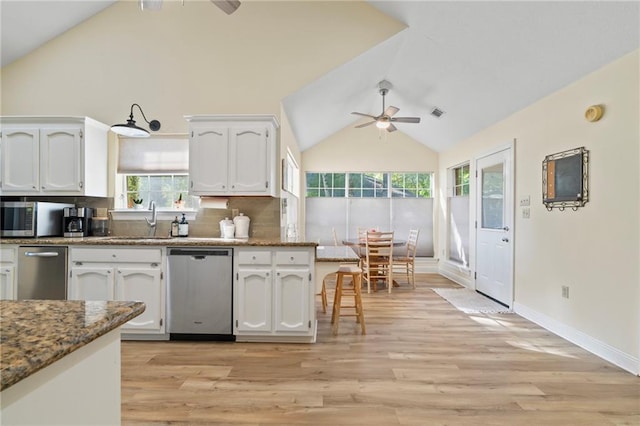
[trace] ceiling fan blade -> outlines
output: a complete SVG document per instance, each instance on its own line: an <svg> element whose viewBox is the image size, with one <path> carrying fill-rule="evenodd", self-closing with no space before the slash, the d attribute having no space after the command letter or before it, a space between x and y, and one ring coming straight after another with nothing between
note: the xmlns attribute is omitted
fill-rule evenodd
<svg viewBox="0 0 640 426"><path fill-rule="evenodd" d="M369 122L355 126L355 128L360 128L368 126L373 124L377 121L374 120L374 121Z"/></svg>
<svg viewBox="0 0 640 426"><path fill-rule="evenodd" d="M394 122L407 123L420 123L420 120L422 120L418 117L397 117L395 118L390 118L390 121Z"/></svg>
<svg viewBox="0 0 640 426"><path fill-rule="evenodd" d="M350 114L358 115L371 118L374 119L375 119L378 117L371 115L358 112L353 112Z"/></svg>
<svg viewBox="0 0 640 426"><path fill-rule="evenodd" d="M393 132L397 130L397 128L392 124L391 124L386 128L387 132Z"/></svg>
<svg viewBox="0 0 640 426"><path fill-rule="evenodd" d="M212 4L213 3L219 8L227 14L229 15L236 11L240 5L240 1L236 0L211 0Z"/></svg>
<svg viewBox="0 0 640 426"><path fill-rule="evenodd" d="M386 108L383 114L389 117L391 117L396 114L399 110L400 109L394 106L390 106Z"/></svg>

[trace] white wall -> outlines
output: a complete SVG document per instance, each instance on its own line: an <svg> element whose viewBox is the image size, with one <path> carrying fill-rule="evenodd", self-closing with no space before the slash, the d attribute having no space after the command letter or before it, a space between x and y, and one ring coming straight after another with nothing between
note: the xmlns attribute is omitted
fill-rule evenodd
<svg viewBox="0 0 640 426"><path fill-rule="evenodd" d="M505 144L515 138L516 209L515 232L515 306L520 313L632 371L638 371L640 366L640 320L639 224L640 160L639 54L637 50L473 136L452 150L440 155L441 191L445 189L446 168L473 158L492 147ZM589 202L577 211L547 211L542 203L542 160L547 155L584 145L590 152ZM605 104L604 118L594 124L585 120L584 113L587 107L594 104ZM531 198L531 219L522 219L518 200L527 196ZM561 285L570 286L570 296L568 300L561 297ZM472 240L470 257L472 270L475 265L475 248ZM474 182L471 183L471 211L475 210ZM441 226L440 241L445 241L445 227ZM440 210L440 221L445 217L445 212Z"/></svg>

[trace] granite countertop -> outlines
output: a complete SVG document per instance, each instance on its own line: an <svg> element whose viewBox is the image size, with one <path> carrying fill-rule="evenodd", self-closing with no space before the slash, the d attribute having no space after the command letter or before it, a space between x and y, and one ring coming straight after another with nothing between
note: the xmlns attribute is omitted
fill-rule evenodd
<svg viewBox="0 0 640 426"><path fill-rule="evenodd" d="M158 236L154 237L136 236L109 236L105 237L88 237L74 238L52 237L28 238L4 238L0 240L0 244L39 245L103 245L108 246L125 245L148 246L261 246L287 246L314 247L318 245L316 242L293 241L289 241L285 239L274 238L227 239L212 237L173 237Z"/></svg>
<svg viewBox="0 0 640 426"><path fill-rule="evenodd" d="M27 300L19 301L1 300L0 305L0 390L4 390L112 330L144 312L146 306L141 302L41 300Z"/></svg>
<svg viewBox="0 0 640 426"><path fill-rule="evenodd" d="M359 257L350 246L316 246L316 262L355 262L359 261Z"/></svg>

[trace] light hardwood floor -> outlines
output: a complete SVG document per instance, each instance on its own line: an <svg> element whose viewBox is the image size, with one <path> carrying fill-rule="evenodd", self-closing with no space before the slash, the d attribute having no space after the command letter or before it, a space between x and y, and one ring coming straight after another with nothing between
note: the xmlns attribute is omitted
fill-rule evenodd
<svg viewBox="0 0 640 426"><path fill-rule="evenodd" d="M194 342L122 342L122 417L124 425L153 424L194 424L277 425L294 424L341 425L640 425L640 378L618 368L514 314L468 315L456 310L430 288L459 286L439 275L417 274L417 290L410 289L400 278L401 287L389 293L362 294L368 335L361 335L353 317L342 318L338 337L331 334L330 315L318 311L318 342L314 344L277 344Z"/></svg>

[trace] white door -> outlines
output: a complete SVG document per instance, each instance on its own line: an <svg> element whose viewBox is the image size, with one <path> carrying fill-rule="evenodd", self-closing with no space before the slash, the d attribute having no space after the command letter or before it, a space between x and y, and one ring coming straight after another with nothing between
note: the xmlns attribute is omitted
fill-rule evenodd
<svg viewBox="0 0 640 426"><path fill-rule="evenodd" d="M161 302L162 298L161 277L161 272L158 268L140 267L118 267L116 272L115 293L115 300L128 301L140 301L145 303L146 307L143 313L128 322L122 327L124 331L137 330L157 331L161 330L162 309Z"/></svg>
<svg viewBox="0 0 640 426"><path fill-rule="evenodd" d="M1 187L3 192L33 193L40 191L39 174L39 138L40 134L38 129L19 129L17 130L7 130L3 132L2 139L2 178Z"/></svg>
<svg viewBox="0 0 640 426"><path fill-rule="evenodd" d="M508 306L512 305L513 289L513 196L512 147L505 149L480 158L476 160L476 192L477 196L476 211L476 290Z"/></svg>
<svg viewBox="0 0 640 426"><path fill-rule="evenodd" d="M275 313L275 331L296 331L307 332L311 328L308 302L310 295L309 268L304 269L281 269L276 271L275 292L275 301L274 305Z"/></svg>
<svg viewBox="0 0 640 426"><path fill-rule="evenodd" d="M270 271L263 269L245 269L243 268L238 270L236 294L235 297L237 302L235 315L236 317L236 329L241 332L244 331L272 331L272 280Z"/></svg>
<svg viewBox="0 0 640 426"><path fill-rule="evenodd" d="M229 163L231 164L230 175L230 179L231 191L238 193L268 193L268 141L266 128L254 127L250 128L233 128L230 132L230 154Z"/></svg>
<svg viewBox="0 0 640 426"><path fill-rule="evenodd" d="M15 300L17 295L17 290L15 281L14 276L15 278L14 266L2 266L0 269L0 300Z"/></svg>
<svg viewBox="0 0 640 426"><path fill-rule="evenodd" d="M40 161L41 173L40 177L42 190L50 192L81 193L83 185L82 176L82 130L77 129L42 129L40 133Z"/></svg>
<svg viewBox="0 0 640 426"><path fill-rule="evenodd" d="M189 144L189 170L191 182L190 190L192 194L200 194L205 195L218 192L223 193L228 192L228 129L223 127L214 127L216 128L198 129L194 129Z"/></svg>
<svg viewBox="0 0 640 426"><path fill-rule="evenodd" d="M113 269L111 266L91 266L87 267L73 267L71 270L71 278L69 283L68 296L68 300L96 300L109 301L114 300L114 282L115 284Z"/></svg>

